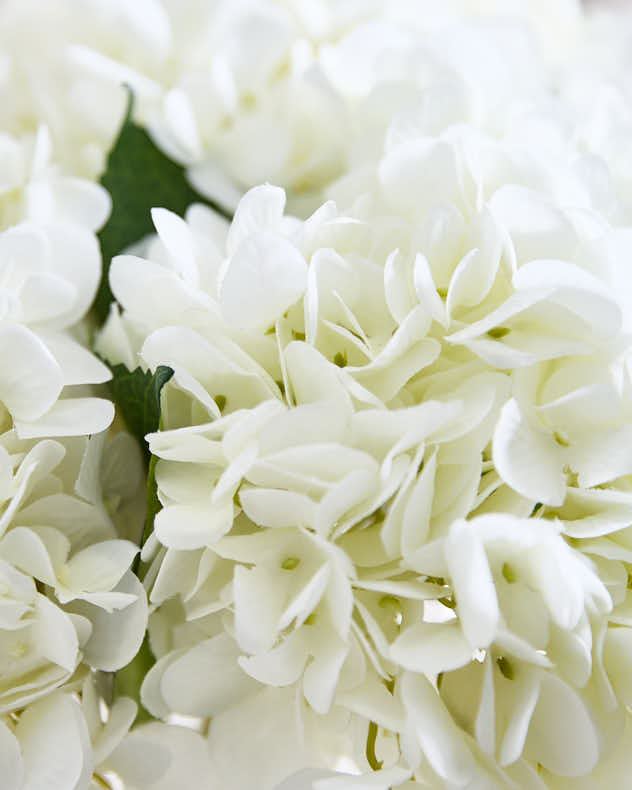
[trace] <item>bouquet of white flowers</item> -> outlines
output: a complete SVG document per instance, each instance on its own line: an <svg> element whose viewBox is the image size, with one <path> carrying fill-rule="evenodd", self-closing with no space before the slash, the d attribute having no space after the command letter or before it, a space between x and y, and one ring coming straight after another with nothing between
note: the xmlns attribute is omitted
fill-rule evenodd
<svg viewBox="0 0 632 790"><path fill-rule="evenodd" d="M564 0L393 0L215 0L4 0L0 6L0 787L4 790L414 790L626 790L632 781L632 67L632 13Z"/></svg>

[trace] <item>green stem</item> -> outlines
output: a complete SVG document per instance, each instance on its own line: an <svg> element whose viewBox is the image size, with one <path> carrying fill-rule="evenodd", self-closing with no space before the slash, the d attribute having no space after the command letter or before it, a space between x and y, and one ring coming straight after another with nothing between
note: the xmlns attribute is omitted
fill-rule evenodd
<svg viewBox="0 0 632 790"><path fill-rule="evenodd" d="M155 659L150 649L147 634L138 652L132 661L122 669L117 671L114 680L114 698L125 696L132 698L138 704L138 711L135 721L136 725L153 719L152 715L142 706L140 696L141 685L147 673L155 663Z"/></svg>
<svg viewBox="0 0 632 790"><path fill-rule="evenodd" d="M378 760L375 751L375 745L378 732L378 727L375 722L371 721L369 725L367 738L366 751L366 757L373 771L378 771L382 768L383 762Z"/></svg>

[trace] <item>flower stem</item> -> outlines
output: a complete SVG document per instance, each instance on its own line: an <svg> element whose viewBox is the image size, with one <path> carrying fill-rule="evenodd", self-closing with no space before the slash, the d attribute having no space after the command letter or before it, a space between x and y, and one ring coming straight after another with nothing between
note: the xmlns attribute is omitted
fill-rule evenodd
<svg viewBox="0 0 632 790"><path fill-rule="evenodd" d="M382 769L383 761L378 761L375 751L375 745L378 731L378 727L375 722L371 721L368 729L366 749L366 756L370 766L375 771Z"/></svg>
<svg viewBox="0 0 632 790"><path fill-rule="evenodd" d="M114 698L125 696L132 698L138 704L138 709L135 723L139 724L153 719L152 715L144 708L141 702L140 691L142 683L149 670L155 664L155 659L150 649L147 634L138 652L132 661L116 673L114 680Z"/></svg>

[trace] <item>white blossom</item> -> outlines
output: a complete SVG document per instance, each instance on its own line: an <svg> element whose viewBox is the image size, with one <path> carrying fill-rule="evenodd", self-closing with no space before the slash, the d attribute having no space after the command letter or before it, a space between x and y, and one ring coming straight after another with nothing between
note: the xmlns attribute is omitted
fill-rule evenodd
<svg viewBox="0 0 632 790"><path fill-rule="evenodd" d="M8 1L0 11L2 21L0 175L0 428L0 761L10 789L81 790L112 775L127 788L207 786L233 790L321 790L374 788L537 788L621 786L627 765L631 609L630 296L629 91L625 33L608 38L627 17L587 16L576 3L432 3L199 2L55 0L35 25L32 3ZM147 437L160 507L141 553L141 581L130 569L142 539L141 462L126 436L105 442L114 407L84 389L108 380L108 368L88 351L77 327L94 297L100 273L96 233L110 209L107 193L79 176L97 177L124 110L123 81L136 93L136 117L201 190L235 212L230 224L202 205L190 205L183 218L158 205L151 212L157 234L112 261L109 275L115 303L94 347L113 364L174 371L161 393L161 426ZM133 661L146 634L156 663L143 669L140 701L156 722L132 728L137 704L119 695L103 717L88 672L115 672ZM172 723L174 715L196 718L203 735Z"/></svg>

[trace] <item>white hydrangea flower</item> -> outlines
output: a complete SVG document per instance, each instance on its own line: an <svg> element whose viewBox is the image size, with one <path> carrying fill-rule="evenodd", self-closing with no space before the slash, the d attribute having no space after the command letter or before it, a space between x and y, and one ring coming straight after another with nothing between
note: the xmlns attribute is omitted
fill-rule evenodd
<svg viewBox="0 0 632 790"><path fill-rule="evenodd" d="M152 211L158 237L144 245L145 257L121 256L111 266L111 286L118 301L97 343L101 354L130 368L169 365L176 372L163 392L163 430L149 436L162 508L143 553L151 605L150 642L157 661L142 685L143 704L159 719L174 713L210 719L208 742L220 782L230 788L439 787L590 787L619 770L630 685L630 488L629 283L628 178L624 144L629 112L623 90L611 91L595 111L553 61L577 46L586 29L575 3L556 3L552 39L540 28L551 11L538 2L523 12L532 26L484 16L507 5L491 2L476 22L462 20L467 3L421 13L417 3L335 9L331 3L220 4L203 12L195 1L179 14L172 3L147 3L148 29L136 56L85 38L67 54L105 87L130 77L159 144L192 169L195 182L233 206L235 187L270 180L287 186L291 210L307 220L285 214L286 193L266 183L239 200L231 226L203 207L193 205L182 219L160 207ZM107 653L115 624L132 646L144 613L120 627L115 604L136 593L124 568L132 549L109 535L74 551L58 540L53 551L30 520L6 533L35 576L46 565L50 590L76 618L92 612L89 642L76 641L91 666L113 669L123 657ZM102 496L93 473L78 493L94 505ZM20 381L3 398L21 436L32 436L10 409ZM93 590L83 572L101 558L103 572ZM137 17L114 4L129 33ZM26 288L12 315L28 307ZM312 210L323 187L329 200ZM272 733L260 733L265 718L274 723Z"/></svg>
<svg viewBox="0 0 632 790"><path fill-rule="evenodd" d="M0 187L0 311L0 345L5 373L0 388L4 424L9 415L22 438L79 435L102 432L113 419L113 407L107 400L80 396L68 388L101 383L111 378L109 370L73 337L71 330L84 317L95 295L101 272L100 250L94 233L105 222L110 210L109 196L100 186L59 173L51 163L51 144L47 129L42 126L34 137L19 139L4 135L0 143L0 160L5 179Z"/></svg>
<svg viewBox="0 0 632 790"><path fill-rule="evenodd" d="M112 284L125 313L113 312L104 336L114 352L122 339L126 355L136 346L149 368L168 363L176 372L164 398L165 430L149 436L162 508L144 558L153 562L147 578L156 610L153 640L161 658L142 686L146 705L160 718L174 712L234 721L268 688L294 690L281 706L299 697L323 718L345 709L379 733L383 750L392 732L400 735L401 755L411 769L439 783L526 781L537 762L554 775L584 775L594 770L619 709L614 655L627 655L627 642L609 639L607 622L625 602L621 582L626 553L580 540L613 534L626 526L627 493L616 481L627 474L627 455L609 453L627 431L625 338L613 271L599 271L592 231L556 208L554 187L493 186L486 200L476 185L481 176L463 157L463 146L481 142L465 133L429 143L424 139L387 151L367 189L372 198L345 218L329 203L303 223L283 216L283 194L271 187L260 187L243 198L229 232L198 210L183 221L155 210L160 239L149 251L159 263L119 257L112 268ZM235 302L223 301L244 240L263 238L282 222L287 246L274 261L280 274L267 273L267 252L252 253L252 264L269 285L239 319L249 279L236 280ZM143 271L176 296L156 310L137 298ZM159 613L175 595L181 598L177 639ZM606 393L619 406L585 425L593 403ZM306 276L292 293L297 258L308 262ZM500 147L483 140L491 164L504 160ZM447 169L449 177L438 194L429 180ZM197 679L210 666L217 668L200 695ZM535 223L517 224L526 201ZM551 249L568 260L532 259ZM446 722L440 747L433 732L437 721ZM573 751L574 737L583 744L581 762ZM403 214L398 222L386 222L391 211ZM562 724L571 709L574 730Z"/></svg>
<svg viewBox="0 0 632 790"><path fill-rule="evenodd" d="M0 442L3 469L0 559L3 580L2 609L4 613L1 633L3 673L2 711L14 711L69 681L82 662L99 669L114 670L127 664L136 653L143 639L147 621L147 605L143 587L128 569L138 550L134 544L116 537L114 524L102 503L92 503L73 492L82 457L86 460L86 440L67 440L67 445L51 440L36 442L20 441L12 431L2 435Z"/></svg>
<svg viewBox="0 0 632 790"><path fill-rule="evenodd" d="M88 677L80 687L80 695L58 691L29 706L15 717L0 721L0 745L4 767L3 781L7 790L46 786L68 790L84 790L123 785L126 790L166 790L176 780L185 788L203 787L213 790L217 787L212 777L213 771L202 736L190 729L155 723L138 726L131 730L137 711L137 704L128 697L118 697L110 707L106 721L102 719L92 677Z"/></svg>
<svg viewBox="0 0 632 790"><path fill-rule="evenodd" d="M539 97L549 76L544 66L576 50L587 25L576 2L515 4L505 2L445 2L440 7L402 0L388 4L312 2L302 0L207 4L196 0L183 5L164 0L147 0L133 5L99 0L53 0L43 13L35 1L10 0L3 5L0 43L4 54L0 83L2 127L21 134L44 122L50 128L64 165L72 172L94 178L103 170L106 155L124 113L125 96L120 84L130 84L137 97L137 116L151 127L154 138L170 156L191 166L190 175L196 185L232 208L242 190L268 179L286 186L297 205L311 205L322 188L360 162L372 161L380 154L383 136L393 114L401 110L434 134L446 125L476 119L502 129L505 119L516 115L516 97Z"/></svg>

